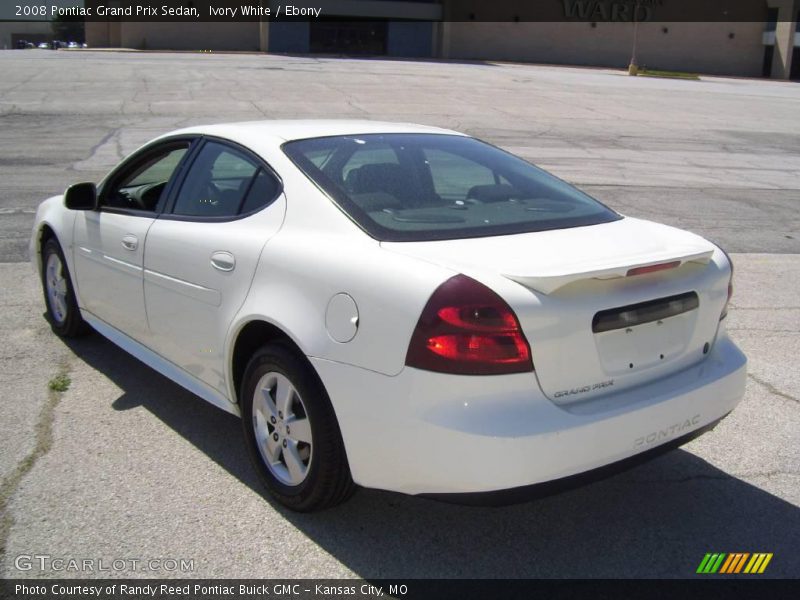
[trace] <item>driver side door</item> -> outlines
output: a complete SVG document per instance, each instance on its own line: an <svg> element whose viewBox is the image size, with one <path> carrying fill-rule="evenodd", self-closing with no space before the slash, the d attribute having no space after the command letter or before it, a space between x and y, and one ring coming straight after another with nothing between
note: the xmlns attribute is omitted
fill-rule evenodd
<svg viewBox="0 0 800 600"><path fill-rule="evenodd" d="M193 142L190 138L157 143L137 153L121 165L106 179L98 193L98 209L94 211L81 211L76 218L74 232L74 252L76 279L81 308L92 315L140 342L144 342L149 330L145 309L143 286L144 243L148 231L161 211L169 188L180 171Z"/></svg>

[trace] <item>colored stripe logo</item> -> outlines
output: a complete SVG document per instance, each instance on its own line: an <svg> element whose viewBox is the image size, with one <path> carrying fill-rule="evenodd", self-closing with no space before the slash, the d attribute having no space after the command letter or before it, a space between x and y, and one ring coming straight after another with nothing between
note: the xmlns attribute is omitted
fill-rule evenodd
<svg viewBox="0 0 800 600"><path fill-rule="evenodd" d="M696 571L699 574L763 574L767 566L773 557L773 553L706 553Z"/></svg>

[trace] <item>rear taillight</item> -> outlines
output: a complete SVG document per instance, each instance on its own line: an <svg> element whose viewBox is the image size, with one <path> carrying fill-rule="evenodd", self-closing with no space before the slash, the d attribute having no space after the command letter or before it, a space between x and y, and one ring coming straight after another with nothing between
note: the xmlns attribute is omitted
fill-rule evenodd
<svg viewBox="0 0 800 600"><path fill-rule="evenodd" d="M410 342L406 360L408 366L439 372L473 375L506 374L533 371L530 348L515 314L505 301L488 287L465 275L457 275L445 282L434 292L423 311Z"/></svg>
<svg viewBox="0 0 800 600"><path fill-rule="evenodd" d="M724 306L721 313L720 321L727 317L729 304L733 293L732 278L728 285L727 296Z"/></svg>
<svg viewBox="0 0 800 600"><path fill-rule="evenodd" d="M731 258L728 253L723 250L723 254L724 253L729 263L730 267L730 277L728 285L727 294L727 298L723 307L720 318L720 321L724 319L727 315L729 305L733 292L733 286L732 286L734 267Z"/></svg>

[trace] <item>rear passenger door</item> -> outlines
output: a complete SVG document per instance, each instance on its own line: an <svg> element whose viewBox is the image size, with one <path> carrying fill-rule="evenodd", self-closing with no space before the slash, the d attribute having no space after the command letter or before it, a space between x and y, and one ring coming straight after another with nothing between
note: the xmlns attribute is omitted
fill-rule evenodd
<svg viewBox="0 0 800 600"><path fill-rule="evenodd" d="M280 181L267 164L246 149L221 140L206 139L194 154L182 180L174 189L166 210L151 227L147 235L144 264L144 292L152 349L207 384L227 395L224 368L224 344L229 325L246 298L263 246L279 230L285 211L285 202Z"/></svg>

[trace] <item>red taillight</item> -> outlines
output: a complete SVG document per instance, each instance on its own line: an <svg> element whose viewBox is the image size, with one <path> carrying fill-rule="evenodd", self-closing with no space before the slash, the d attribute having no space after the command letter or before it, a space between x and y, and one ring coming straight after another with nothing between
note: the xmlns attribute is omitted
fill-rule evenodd
<svg viewBox="0 0 800 600"><path fill-rule="evenodd" d="M407 366L447 373L478 375L518 373L533 370L530 349L514 312L502 298L484 285L465 275L457 275L442 284L433 294L422 313L411 339L406 360Z"/></svg>
<svg viewBox="0 0 800 600"><path fill-rule="evenodd" d="M732 275L731 274L731 280L728 285L727 298L724 305L723 309L721 313L720 320L724 319L727 316L728 308L733 292L732 279Z"/></svg>
<svg viewBox="0 0 800 600"><path fill-rule="evenodd" d="M723 249L723 252L728 260L731 269L727 292L727 298L723 307L720 318L720 321L726 317L727 315L729 305L733 292L733 288L732 284L733 278L733 269L734 271L733 263L729 255Z"/></svg>

